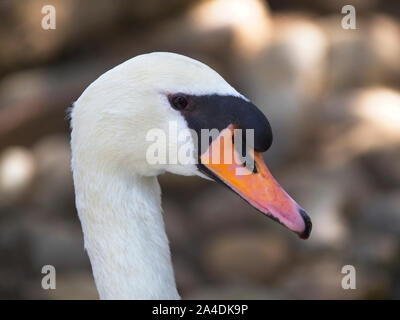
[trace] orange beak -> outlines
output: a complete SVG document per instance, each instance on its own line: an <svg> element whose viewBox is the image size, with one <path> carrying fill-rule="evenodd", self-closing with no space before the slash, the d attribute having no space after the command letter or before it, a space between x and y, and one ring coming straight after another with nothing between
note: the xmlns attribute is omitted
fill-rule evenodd
<svg viewBox="0 0 400 320"><path fill-rule="evenodd" d="M239 159L239 155L233 144L234 129L232 125L220 133L219 135L210 145L205 153L200 156L201 163L206 169L206 173L215 179L221 181L250 204L264 214L272 218L296 233L303 239L307 239L310 234L312 226L311 221L306 213L282 188L270 173L261 156L261 154L250 150L250 155L254 161L254 170L248 169L244 165Z"/></svg>

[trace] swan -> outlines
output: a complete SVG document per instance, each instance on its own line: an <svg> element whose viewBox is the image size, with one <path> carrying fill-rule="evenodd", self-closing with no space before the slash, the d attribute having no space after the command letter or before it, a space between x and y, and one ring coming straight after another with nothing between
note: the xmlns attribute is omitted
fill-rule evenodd
<svg viewBox="0 0 400 320"><path fill-rule="evenodd" d="M137 56L109 70L88 86L73 105L71 112L71 136L72 166L76 205L84 237L84 245L89 257L96 286L100 299L180 299L174 277L168 240L163 223L160 187L156 176L166 172L182 175L196 175L222 183L260 211L295 232L302 238L307 238L311 230L311 221L305 212L279 185L269 172L261 157L261 153L267 150L272 142L272 132L268 120L259 109L230 85L214 70L201 62L179 54L163 52L155 52ZM248 147L254 166L251 171L241 163L227 165L206 160L213 154L222 153L230 146L236 155L234 128L253 129L253 144ZM179 163L169 160L165 163L149 163L148 152L154 144L147 134L156 128L167 134L168 150L178 150L184 143L194 161ZM202 129L218 129L221 134L196 148L195 134L186 140L170 139L169 129L172 122L178 130L189 130L200 135ZM233 170L242 167L247 173L239 175ZM225 137L227 142L215 144Z"/></svg>

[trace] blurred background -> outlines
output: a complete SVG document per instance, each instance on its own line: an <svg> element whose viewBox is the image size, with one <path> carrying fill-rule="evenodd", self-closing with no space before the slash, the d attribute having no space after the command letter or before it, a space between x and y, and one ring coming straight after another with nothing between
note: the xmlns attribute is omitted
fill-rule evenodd
<svg viewBox="0 0 400 320"><path fill-rule="evenodd" d="M178 287L183 298L306 299L365 299L400 298L400 1L342 1L222 0L165 0L128 1L28 0L22 1L0 0L0 298L35 299L86 299L97 298L88 258L84 250L80 223L76 214L70 165L69 128L66 111L92 81L113 66L139 54L154 51L172 51L193 57L211 66L263 110L271 122L274 134L274 142L265 159L275 177L313 219L313 232L309 240L303 241L287 230L257 212L235 195L221 186L196 177L162 176L164 217L170 241ZM47 264L54 265L57 271L57 290L41 289L41 267ZM42 6L51 4L56 8L56 30L42 30ZM356 290L343 290L341 268L349 264L356 268ZM352 4L356 10L356 30L342 29L342 6Z"/></svg>

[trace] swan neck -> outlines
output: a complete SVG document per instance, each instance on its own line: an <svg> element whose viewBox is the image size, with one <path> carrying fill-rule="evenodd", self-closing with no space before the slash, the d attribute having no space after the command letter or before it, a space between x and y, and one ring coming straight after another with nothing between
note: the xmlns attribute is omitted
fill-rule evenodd
<svg viewBox="0 0 400 320"><path fill-rule="evenodd" d="M116 171L105 172L94 168L90 170L74 167L74 178L76 197L76 203L83 230L85 246L90 259L97 288L101 299L179 299L176 287L171 261L169 245L164 226L161 207L161 193L159 184L156 177L145 177L137 175L129 175Z"/></svg>

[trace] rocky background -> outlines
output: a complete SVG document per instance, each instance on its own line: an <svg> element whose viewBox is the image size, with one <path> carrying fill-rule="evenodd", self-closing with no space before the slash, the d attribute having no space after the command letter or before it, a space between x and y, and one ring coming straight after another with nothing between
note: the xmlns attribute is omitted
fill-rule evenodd
<svg viewBox="0 0 400 320"><path fill-rule="evenodd" d="M341 8L350 1L311 1L213 0L80 1L76 0L1 0L0 5L0 298L35 299L91 299L97 296L87 255L84 251L80 225L74 206L73 186L70 169L69 126L65 111L79 96L86 86L111 67L135 55L151 51L173 51L198 59L213 67L264 111L272 123L275 139L265 158L274 175L291 195L308 211L313 220L313 232L309 240L303 242L284 228L261 215L223 187L196 177L162 176L164 217L170 239L177 282L183 298L320 299L363 299L400 298L400 3L396 1L351 1L357 12L357 30L346 30L341 27ZM57 290L41 289L41 267L47 264L55 265L57 272ZM349 263L357 269L357 290L343 290L341 268ZM56 7L56 30L43 30L41 7L50 3Z"/></svg>

